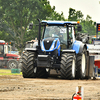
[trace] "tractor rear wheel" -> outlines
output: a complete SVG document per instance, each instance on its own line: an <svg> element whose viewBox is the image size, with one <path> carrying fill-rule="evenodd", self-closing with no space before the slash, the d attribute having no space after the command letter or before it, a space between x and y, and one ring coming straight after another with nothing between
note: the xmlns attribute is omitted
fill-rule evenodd
<svg viewBox="0 0 100 100"><path fill-rule="evenodd" d="M75 61L76 57L75 59L75 54L71 53L73 54L69 53L64 53L63 55L62 53L61 62L61 70L60 68L61 77L65 79L74 79L75 77L75 68L76 70L75 65Z"/></svg>
<svg viewBox="0 0 100 100"><path fill-rule="evenodd" d="M36 73L37 67L36 68L35 63L36 53L34 52L24 52L22 58L22 73L24 78L35 78L36 77Z"/></svg>
<svg viewBox="0 0 100 100"><path fill-rule="evenodd" d="M85 48L84 47L82 54L77 54L76 61L76 79L84 79L86 77L86 73L87 59L87 52Z"/></svg>

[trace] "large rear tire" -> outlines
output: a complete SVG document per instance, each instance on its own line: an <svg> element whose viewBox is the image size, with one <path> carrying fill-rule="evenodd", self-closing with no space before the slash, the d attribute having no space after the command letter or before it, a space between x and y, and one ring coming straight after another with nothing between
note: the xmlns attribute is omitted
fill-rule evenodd
<svg viewBox="0 0 100 100"><path fill-rule="evenodd" d="M87 59L87 52L85 48L84 48L82 53L81 54L77 54L76 59L76 79L85 79L86 77L86 73Z"/></svg>
<svg viewBox="0 0 100 100"><path fill-rule="evenodd" d="M61 70L60 68L61 77L64 79L74 79L75 77L75 68L76 70L75 65L75 54L71 53L64 53L63 55L62 53L61 62Z"/></svg>
<svg viewBox="0 0 100 100"><path fill-rule="evenodd" d="M36 77L36 73L37 67L35 65L35 60L36 56L35 52L25 52L23 53L22 62L22 73L24 78L35 78Z"/></svg>

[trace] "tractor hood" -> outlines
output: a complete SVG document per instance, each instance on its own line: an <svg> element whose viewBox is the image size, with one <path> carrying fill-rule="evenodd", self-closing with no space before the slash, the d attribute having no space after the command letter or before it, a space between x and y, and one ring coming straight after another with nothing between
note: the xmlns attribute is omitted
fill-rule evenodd
<svg viewBox="0 0 100 100"><path fill-rule="evenodd" d="M16 58L16 59L20 58L20 56L15 54L9 54L11 53L7 54L6 53L6 57L12 58Z"/></svg>
<svg viewBox="0 0 100 100"><path fill-rule="evenodd" d="M57 49L59 53L60 51L60 42L58 38L46 38L42 40L41 45L41 50L46 52L50 52L56 50Z"/></svg>

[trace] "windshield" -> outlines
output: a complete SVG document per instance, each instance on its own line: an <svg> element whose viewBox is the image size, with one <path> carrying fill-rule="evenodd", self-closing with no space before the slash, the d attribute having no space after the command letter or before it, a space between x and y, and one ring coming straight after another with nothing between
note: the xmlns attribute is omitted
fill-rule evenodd
<svg viewBox="0 0 100 100"><path fill-rule="evenodd" d="M0 45L0 54L3 54L3 45Z"/></svg>
<svg viewBox="0 0 100 100"><path fill-rule="evenodd" d="M50 38L48 37L59 38L60 40L61 41L66 41L67 44L67 27L65 26L46 26L46 28L44 34L44 38Z"/></svg>

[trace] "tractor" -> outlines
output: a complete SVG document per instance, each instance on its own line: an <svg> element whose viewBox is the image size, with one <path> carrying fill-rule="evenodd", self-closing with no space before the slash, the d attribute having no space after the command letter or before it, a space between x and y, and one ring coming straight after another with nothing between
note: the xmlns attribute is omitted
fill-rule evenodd
<svg viewBox="0 0 100 100"><path fill-rule="evenodd" d="M11 45L10 45L3 40L0 40L0 68L6 68L10 69L14 68L18 68L18 63L20 56L16 54L11 54Z"/></svg>
<svg viewBox="0 0 100 100"><path fill-rule="evenodd" d="M75 37L76 31L80 31L82 30L82 26L78 23L80 22L66 21L48 21L44 20L40 21L38 18L39 23L38 26L39 26L38 41L34 42L33 43L33 47L31 48L25 48L22 58L22 74L24 78L46 78L50 76L50 72L53 70L55 70L58 75L63 79L83 79L87 78L94 77L94 66L90 67L89 60L89 54L87 50L87 45L83 43L80 41L75 40ZM31 22L29 25L29 29L32 29L33 25ZM91 67L93 70L89 71Z"/></svg>
<svg viewBox="0 0 100 100"><path fill-rule="evenodd" d="M90 40L89 34L85 33L77 33L76 40L82 41L84 43L89 44L89 40Z"/></svg>

